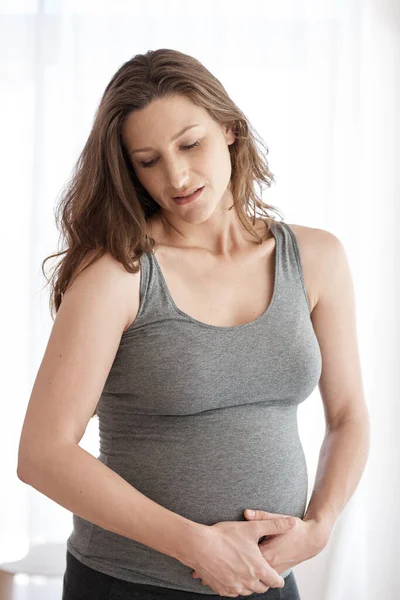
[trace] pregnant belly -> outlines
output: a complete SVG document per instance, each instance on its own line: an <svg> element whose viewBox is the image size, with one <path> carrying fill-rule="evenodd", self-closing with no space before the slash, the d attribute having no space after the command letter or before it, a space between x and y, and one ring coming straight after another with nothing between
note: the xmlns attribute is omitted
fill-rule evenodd
<svg viewBox="0 0 400 600"><path fill-rule="evenodd" d="M275 513L288 514L302 518L306 508L308 485L307 469L303 450L296 430L292 430L290 438L280 429L267 429L265 425L243 431L243 420L239 431L221 429L203 437L198 428L190 436L177 433L166 435L141 436L114 440L111 454L99 458L145 495L166 508L196 522L209 525L222 521L233 520L245 520L243 513L247 507Z"/></svg>

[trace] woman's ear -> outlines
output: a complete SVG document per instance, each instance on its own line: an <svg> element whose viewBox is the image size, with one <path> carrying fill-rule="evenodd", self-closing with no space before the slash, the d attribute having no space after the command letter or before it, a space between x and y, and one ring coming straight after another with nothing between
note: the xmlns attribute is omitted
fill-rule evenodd
<svg viewBox="0 0 400 600"><path fill-rule="evenodd" d="M228 145L231 145L236 139L235 133L234 132L235 124L234 122L224 126L225 131L225 135Z"/></svg>

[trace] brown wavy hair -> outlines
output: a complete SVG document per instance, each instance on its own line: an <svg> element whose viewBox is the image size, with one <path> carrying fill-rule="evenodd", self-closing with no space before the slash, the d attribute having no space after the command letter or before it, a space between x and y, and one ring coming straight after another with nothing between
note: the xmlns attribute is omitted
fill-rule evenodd
<svg viewBox="0 0 400 600"><path fill-rule="evenodd" d="M57 227L65 249L45 258L42 264L42 271L50 287L50 312L54 319L61 303L63 294L81 271L107 252L120 261L128 272L137 274L142 253L152 252L157 242L147 234L147 220L160 211L160 207L139 182L122 139L121 131L124 120L132 111L143 109L153 100L182 94L194 103L206 109L212 118L222 126L230 125L237 139L228 146L232 163L231 188L235 209L244 228L262 242L254 227L257 209L265 214L268 229L271 219L267 211L280 212L276 208L263 202L255 192L255 185L270 187L275 178L269 169L267 159L268 149L255 133L246 117L230 98L220 81L195 58L173 49L158 49L136 55L120 67L110 80L99 103L88 139L73 169L71 177L62 190L60 199L55 211ZM62 256L49 279L44 270L46 260Z"/></svg>

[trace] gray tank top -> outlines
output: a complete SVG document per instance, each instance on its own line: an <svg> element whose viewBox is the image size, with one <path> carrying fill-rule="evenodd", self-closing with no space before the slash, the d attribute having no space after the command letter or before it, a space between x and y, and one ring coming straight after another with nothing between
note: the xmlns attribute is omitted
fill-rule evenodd
<svg viewBox="0 0 400 600"><path fill-rule="evenodd" d="M251 322L235 326L216 326L203 323L181 311L174 303L154 253L143 254L141 259L140 304L136 319L122 335L117 353L98 404L100 447L99 459L142 493L166 508L196 522L209 525L223 521L245 521L244 508L254 508L303 518L306 509L308 489L307 467L298 431L297 406L307 399L320 379L322 363L319 345L312 324L298 246L293 230L284 222L273 221L271 230L275 238L275 274L272 300L264 313ZM174 558L73 515L73 530L67 541L68 551L82 563L105 574L131 582L215 595L214 590L191 576L192 570Z"/></svg>

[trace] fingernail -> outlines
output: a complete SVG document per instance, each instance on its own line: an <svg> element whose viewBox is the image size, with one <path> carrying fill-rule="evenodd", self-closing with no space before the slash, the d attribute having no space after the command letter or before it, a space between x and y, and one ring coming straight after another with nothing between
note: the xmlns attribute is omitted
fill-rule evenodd
<svg viewBox="0 0 400 600"><path fill-rule="evenodd" d="M255 511L251 510L247 510L248 517L249 516L255 516Z"/></svg>

